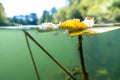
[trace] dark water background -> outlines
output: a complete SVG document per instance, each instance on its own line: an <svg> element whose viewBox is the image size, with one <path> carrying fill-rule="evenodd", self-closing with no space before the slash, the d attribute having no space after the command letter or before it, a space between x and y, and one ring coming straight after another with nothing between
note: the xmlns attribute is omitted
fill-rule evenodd
<svg viewBox="0 0 120 80"><path fill-rule="evenodd" d="M91 36L87 37L89 36L84 36L83 45L84 53L86 61L86 66L88 70L90 78L90 80L120 80L120 62L119 64L120 56L120 30L117 30L109 32L96 35Z"/></svg>
<svg viewBox="0 0 120 80"><path fill-rule="evenodd" d="M119 34L120 36L120 30L117 30L106 33L99 34L97 35L89 36L83 35L83 51L85 60L86 68L88 72L90 80L120 80L120 65L119 61L120 53L120 39ZM0 32L0 80L37 80L33 66L31 60L27 46L24 33L20 30L9 30L1 29ZM69 71L73 68L77 66L80 66L80 61L78 51L78 38L76 37L69 37L67 33L61 32L52 32L40 33L36 30L28 30L29 33L56 59ZM32 50L37 67L41 80L64 80L69 76L54 62L33 42L29 39L31 48Z"/></svg>

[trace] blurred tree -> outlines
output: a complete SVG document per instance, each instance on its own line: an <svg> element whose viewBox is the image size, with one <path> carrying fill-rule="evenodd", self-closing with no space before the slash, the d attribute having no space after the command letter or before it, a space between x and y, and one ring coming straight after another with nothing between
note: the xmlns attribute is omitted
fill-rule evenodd
<svg viewBox="0 0 120 80"><path fill-rule="evenodd" d="M77 7L77 4L81 1L79 0L67 0L68 2L68 6L66 6L57 11L57 13L53 14L53 18L52 16L53 20L53 22L59 23L57 22L61 21L65 21L67 19L80 18L82 20L83 19L79 10Z"/></svg>
<svg viewBox="0 0 120 80"><path fill-rule="evenodd" d="M49 22L51 21L51 17L48 11L44 10L42 15L40 19L40 23Z"/></svg>
<svg viewBox="0 0 120 80"><path fill-rule="evenodd" d="M57 11L56 7L53 7L50 11L49 13L50 17L50 21L53 21L53 14L57 12Z"/></svg>
<svg viewBox="0 0 120 80"><path fill-rule="evenodd" d="M112 7L120 8L120 0L114 0L113 5L112 3Z"/></svg>
<svg viewBox="0 0 120 80"><path fill-rule="evenodd" d="M29 24L36 25L37 25L38 21L36 13L31 13L30 15L32 19L31 23Z"/></svg>
<svg viewBox="0 0 120 80"><path fill-rule="evenodd" d="M56 7L53 7L50 12L51 15L57 12L57 11Z"/></svg>
<svg viewBox="0 0 120 80"><path fill-rule="evenodd" d="M67 0L69 6L71 6L75 4L80 2L80 0Z"/></svg>
<svg viewBox="0 0 120 80"><path fill-rule="evenodd" d="M4 8L2 4L0 2L0 26L4 26L8 25L8 21L6 17L5 18Z"/></svg>
<svg viewBox="0 0 120 80"><path fill-rule="evenodd" d="M53 14L52 19L52 21L55 23L59 23L57 22L63 21L67 19L66 16L67 15L65 10L63 9L59 10L57 13Z"/></svg>
<svg viewBox="0 0 120 80"><path fill-rule="evenodd" d="M53 21L57 21L56 19L60 18L59 19L58 21L60 21L73 18L78 18L82 19L81 17L85 18L87 16L94 17L96 22L96 23L100 23L103 22L101 23L115 22L119 22L120 20L120 14L117 13L120 13L120 0L101 0L103 1L99 0L66 0L68 1L68 5L64 7L59 10L54 14L53 15L54 19L53 17ZM63 17L63 13L64 11L64 15Z"/></svg>
<svg viewBox="0 0 120 80"><path fill-rule="evenodd" d="M79 18L82 22L83 20L83 16L82 18L80 11L79 13L78 9L74 9L71 14L70 17L71 18Z"/></svg>
<svg viewBox="0 0 120 80"><path fill-rule="evenodd" d="M27 25L28 23L28 22L25 16L21 15L17 16L14 16L13 18L13 22L24 25Z"/></svg>
<svg viewBox="0 0 120 80"><path fill-rule="evenodd" d="M108 13L112 13L111 16L112 20L113 18L115 22L120 22L120 13L119 15L120 11L120 0L113 0L111 4L112 5L107 8L111 11Z"/></svg>
<svg viewBox="0 0 120 80"><path fill-rule="evenodd" d="M68 0L70 6L72 6L74 4L75 0Z"/></svg>
<svg viewBox="0 0 120 80"><path fill-rule="evenodd" d="M29 15L22 15L14 16L13 19L9 18L6 18L4 11L4 8L2 4L0 2L0 26L4 26L15 25L22 24L25 25L31 25L29 24L33 25L37 25L38 21L36 13L32 13ZM16 24L16 23L17 23L18 24Z"/></svg>
<svg viewBox="0 0 120 80"><path fill-rule="evenodd" d="M18 16L14 16L13 18L13 22L21 24L20 17Z"/></svg>
<svg viewBox="0 0 120 80"><path fill-rule="evenodd" d="M38 23L38 19L36 13L32 13L28 15L22 15L14 16L13 18L13 22L24 25L37 25Z"/></svg>

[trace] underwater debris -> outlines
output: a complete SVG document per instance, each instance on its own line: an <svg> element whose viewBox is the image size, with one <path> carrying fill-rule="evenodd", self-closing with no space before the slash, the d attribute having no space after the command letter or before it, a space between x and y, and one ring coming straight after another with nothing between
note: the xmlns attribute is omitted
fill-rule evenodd
<svg viewBox="0 0 120 80"><path fill-rule="evenodd" d="M69 71L76 79L77 80L87 80L83 78L85 77L84 76L83 71L81 66L76 66L72 68L71 71ZM68 76L64 79L67 80L72 80L72 78Z"/></svg>

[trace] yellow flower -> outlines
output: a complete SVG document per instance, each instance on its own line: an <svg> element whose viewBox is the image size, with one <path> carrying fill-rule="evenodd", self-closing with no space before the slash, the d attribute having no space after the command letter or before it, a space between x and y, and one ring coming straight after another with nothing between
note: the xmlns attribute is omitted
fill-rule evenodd
<svg viewBox="0 0 120 80"><path fill-rule="evenodd" d="M69 36L73 37L74 36L82 35L83 33L87 33L88 36L95 34L97 34L97 32L92 30L87 29L83 29L85 30L77 31L69 32Z"/></svg>
<svg viewBox="0 0 120 80"><path fill-rule="evenodd" d="M64 22L59 24L60 29L61 28L70 29L85 29L89 27L82 22L81 23L79 19L74 19L72 20L68 20Z"/></svg>
<svg viewBox="0 0 120 80"><path fill-rule="evenodd" d="M59 28L63 28L68 30L66 31L68 31L70 36L74 36L81 35L85 32L84 30L88 28L88 26L82 22L81 23L79 19L74 19L72 20L68 20L64 22L59 24Z"/></svg>
<svg viewBox="0 0 120 80"><path fill-rule="evenodd" d="M89 29L90 28L94 25L94 18L88 17L87 17L83 20L85 21L80 22L80 20L78 19L74 19L65 21L59 24L59 28L67 29L67 31L68 31L70 36L76 36L84 34L82 33L87 33L89 35L96 34L96 32Z"/></svg>

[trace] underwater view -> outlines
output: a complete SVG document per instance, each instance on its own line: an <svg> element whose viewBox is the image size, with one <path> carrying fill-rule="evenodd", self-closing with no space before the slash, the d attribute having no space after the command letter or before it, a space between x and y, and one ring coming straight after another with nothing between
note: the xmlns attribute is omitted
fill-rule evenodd
<svg viewBox="0 0 120 80"><path fill-rule="evenodd" d="M25 36L24 32L22 30L18 30L0 29L0 37L1 35L0 44L0 80L38 80L38 77L39 76L40 80L73 80L68 73L67 73L59 66L61 65L75 78L74 80L82 80L81 63L79 55L78 46L79 46L78 37L71 37L66 33L63 31L56 31L40 33L35 29L26 30L41 46L57 61L61 64L59 65L48 55L30 38L28 38L29 44L29 50L28 45ZM120 53L120 37L119 39L120 30L114 30L114 31L88 36L84 34L83 36L82 34L83 40L82 39L83 43L82 45L83 49L83 54L85 63L86 71L87 71L89 80L120 80L120 75L119 77L120 71L119 72L120 67L119 60ZM32 59L30 54L30 49L32 54L34 59L34 63L33 65ZM38 76L37 73L36 75L36 69L37 71L38 71ZM35 66L36 64L36 68L35 70Z"/></svg>
<svg viewBox="0 0 120 80"><path fill-rule="evenodd" d="M63 0L0 0L0 80L120 80L120 64L119 60L120 54L120 13L120 0Z"/></svg>

